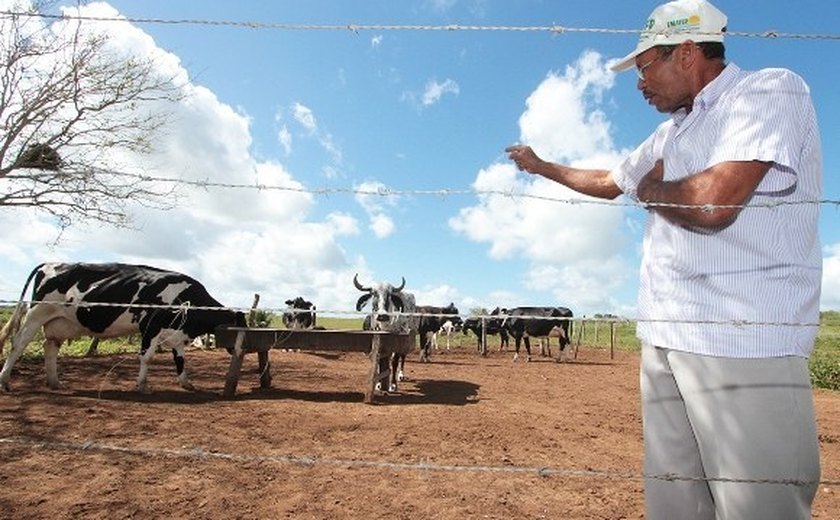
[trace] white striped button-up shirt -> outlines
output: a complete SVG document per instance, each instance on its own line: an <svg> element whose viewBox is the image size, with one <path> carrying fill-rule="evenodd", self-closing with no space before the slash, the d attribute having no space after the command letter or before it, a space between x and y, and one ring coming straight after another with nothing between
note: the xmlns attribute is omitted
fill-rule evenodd
<svg viewBox="0 0 840 520"><path fill-rule="evenodd" d="M675 113L611 173L624 192L632 197L640 179L650 171L657 159L664 159L664 180L677 180L726 161L762 161L774 163L733 224L721 230L682 227L671 222L652 210L646 223L640 279L637 334L641 340L654 345L706 355L744 358L810 355L818 328L822 261L818 231L819 203L822 191L822 164L819 132L809 89L800 77L786 69L765 69L748 73L731 64L694 99L692 111Z"/></svg>

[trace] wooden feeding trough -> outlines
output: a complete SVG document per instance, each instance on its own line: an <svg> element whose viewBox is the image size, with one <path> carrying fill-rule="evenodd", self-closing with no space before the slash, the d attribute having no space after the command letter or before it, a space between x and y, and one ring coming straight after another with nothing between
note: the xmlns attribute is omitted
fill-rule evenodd
<svg viewBox="0 0 840 520"><path fill-rule="evenodd" d="M374 402L376 383L385 380L390 375L390 371L379 372L379 360L395 352L408 353L414 348L415 335L376 331L348 330L293 330L269 328L221 327L215 331L216 342L218 346L230 348L233 352L225 383L224 396L231 397L235 395L244 355L256 352L258 356L261 388L269 388L271 384L270 364L267 353L273 348L284 349L296 349L303 351L361 352L369 354L370 364L369 376L365 384L365 404Z"/></svg>

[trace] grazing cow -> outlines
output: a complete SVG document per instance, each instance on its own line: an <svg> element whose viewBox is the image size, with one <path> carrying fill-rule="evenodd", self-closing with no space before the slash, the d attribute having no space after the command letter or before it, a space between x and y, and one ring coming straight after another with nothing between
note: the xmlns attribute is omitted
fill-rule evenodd
<svg viewBox="0 0 840 520"><path fill-rule="evenodd" d="M311 329L316 327L316 308L314 304L299 296L294 299L286 300L287 309L283 312L282 319L284 326L288 329L296 330L305 329Z"/></svg>
<svg viewBox="0 0 840 520"><path fill-rule="evenodd" d="M450 303L447 307L425 306L417 306L416 311L419 315L418 332L420 339L420 362L429 362L434 340L434 336L441 328L444 322L455 320L461 321L454 303Z"/></svg>
<svg viewBox="0 0 840 520"><path fill-rule="evenodd" d="M562 359L562 352L570 341L572 311L564 307L517 307L507 311L507 315L502 325L515 340L515 349L514 360L518 359L520 345L523 339L527 355L527 361L531 361L530 342L529 337L542 338L547 338L555 327L560 329L558 334L560 351L558 361Z"/></svg>
<svg viewBox="0 0 840 520"><path fill-rule="evenodd" d="M367 287L360 285L357 273L353 280L355 288L364 293L357 301L356 310L360 311L370 302L371 312L365 319L363 326L364 330L378 330L401 333L416 334L418 329L418 317L414 315L416 308L414 294L403 291L405 284L404 277L400 286L396 287L388 283L380 283ZM399 353L393 353L390 360L391 370L389 381L388 392L397 392L397 382L405 379L404 372L405 354ZM380 361L380 373L388 369L388 358Z"/></svg>
<svg viewBox="0 0 840 520"><path fill-rule="evenodd" d="M57 356L60 345L66 340L87 336L98 338L115 338L137 333L141 334L140 367L136 388L143 393L151 393L147 382L147 367L159 346L173 351L178 381L184 389L193 390L184 367L184 349L194 338L212 332L220 325L246 326L244 313L227 310L209 294L203 285L187 275L146 266L121 264L46 263L35 267L28 277L13 315L0 332L0 347L13 335L12 349L0 372L0 389L8 390L12 367L39 329L43 328L47 385L58 389ZM23 301L27 288L34 279L31 303Z"/></svg>
<svg viewBox="0 0 840 520"><path fill-rule="evenodd" d="M477 337L477 348L481 352L482 342L482 322L484 325L486 335L493 335L498 334L500 337L500 350L507 350L509 343L509 338L507 330L502 325L503 319L500 315L504 314L507 310L497 307L489 313L489 317L482 318L476 317L469 317L463 322L462 329L463 334L467 334L468 331L472 331Z"/></svg>

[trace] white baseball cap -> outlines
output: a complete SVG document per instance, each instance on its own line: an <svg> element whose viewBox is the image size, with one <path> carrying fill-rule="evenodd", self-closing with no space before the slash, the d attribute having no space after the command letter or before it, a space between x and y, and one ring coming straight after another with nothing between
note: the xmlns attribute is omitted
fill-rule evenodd
<svg viewBox="0 0 840 520"><path fill-rule="evenodd" d="M661 5L652 12L643 27L637 47L629 54L610 67L615 72L626 70L634 65L636 56L655 46L666 45L676 45L688 40L696 42L722 42L727 22L727 16L710 3L704 0L676 0Z"/></svg>

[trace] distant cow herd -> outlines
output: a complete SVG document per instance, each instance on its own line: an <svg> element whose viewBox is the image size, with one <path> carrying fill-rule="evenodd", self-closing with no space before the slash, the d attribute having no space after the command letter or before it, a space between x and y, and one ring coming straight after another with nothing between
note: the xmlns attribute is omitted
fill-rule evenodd
<svg viewBox="0 0 840 520"><path fill-rule="evenodd" d="M111 338L139 334L141 339L138 392L151 393L147 378L148 366L158 348L172 351L178 381L183 388L193 390L185 368L184 351L199 336L211 334L219 327L247 327L245 313L227 309L210 295L200 282L184 274L142 265L73 263L44 263L34 268L27 279L12 315L0 332L0 355L8 339L12 337L12 346L0 372L0 390L7 391L14 364L39 330L43 332L47 386L58 389L57 357L60 346L66 341L82 337ZM455 331L474 332L480 345L487 335L499 335L503 349L513 337L515 346L514 360L518 358L520 347L524 343L528 361L531 359L530 338L546 339L557 336L561 353L571 338L572 312L566 307L516 307L511 309L495 308L489 316L461 318L454 303L441 307L416 304L414 295L404 290L405 279L397 286L384 282L363 285L355 275L352 283L362 294L357 300L356 311L370 308L363 321L363 329L412 334L420 338L420 362L429 362L439 334L445 334L448 347L450 335ZM287 301L281 318L285 327L292 330L317 329L315 305L300 296ZM393 393L404 378L405 354L395 354L381 362L380 371L390 371L387 389ZM32 288L31 300L27 302L25 296L30 283Z"/></svg>

